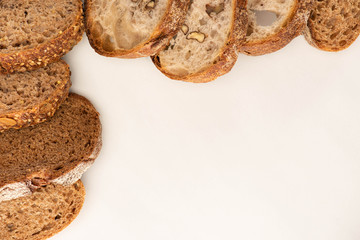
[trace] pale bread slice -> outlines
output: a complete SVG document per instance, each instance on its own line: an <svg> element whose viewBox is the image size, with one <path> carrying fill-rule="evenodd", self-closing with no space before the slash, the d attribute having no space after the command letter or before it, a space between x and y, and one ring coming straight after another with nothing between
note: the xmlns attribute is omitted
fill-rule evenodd
<svg viewBox="0 0 360 240"><path fill-rule="evenodd" d="M40 123L50 118L64 101L68 95L71 84L69 66L63 60L48 65L48 66L29 72L9 74L0 74L0 132L10 128L20 128Z"/></svg>
<svg viewBox="0 0 360 240"><path fill-rule="evenodd" d="M49 238L67 227L78 215L83 205L85 198L85 189L80 179L79 181L69 186L56 185L52 184L46 186L35 190L31 196L23 197L8 201L0 202L0 239L5 240L41 240Z"/></svg>
<svg viewBox="0 0 360 240"><path fill-rule="evenodd" d="M248 6L247 4L249 19L249 23L247 31L246 41L242 44L238 44L238 51L248 55L261 55L274 52L284 47L297 36L301 35L306 24L310 11L312 0L248 0ZM260 21L260 16L263 14L273 14L275 18L273 21L262 23Z"/></svg>
<svg viewBox="0 0 360 240"><path fill-rule="evenodd" d="M133 58L149 56L154 54L166 45L175 34L182 23L186 14L190 1L191 0L97 0L86 0L85 5L86 29L89 41L91 45L97 53L105 56L127 58Z"/></svg>
<svg viewBox="0 0 360 240"><path fill-rule="evenodd" d="M245 37L247 21L246 6L246 1L242 0L217 0L213 1L207 0L198 0L191 3L185 22L176 36L171 40L169 45L163 50L156 54L152 59L157 68L167 76L173 79L187 81L197 83L209 82L230 71L237 59L236 46L236 42L241 42Z"/></svg>
<svg viewBox="0 0 360 240"><path fill-rule="evenodd" d="M65 54L73 48L81 39L84 31L83 22L83 11L81 0L61 0L51 1L35 0L29 1L7 0L5 1L0 1L0 73L22 72L36 69L57 61Z"/></svg>
<svg viewBox="0 0 360 240"><path fill-rule="evenodd" d="M331 0L325 1L316 1L313 8L305 30L305 36L307 41L313 46L325 51L339 51L347 48L358 38L360 31L360 1L356 0L343 0L339 1Z"/></svg>
<svg viewBox="0 0 360 240"><path fill-rule="evenodd" d="M18 130L14 129L10 129L0 134L0 202L13 199L31 194L35 189L52 183L66 185L70 185L80 179L82 175L94 162L99 153L101 146L101 125L98 112L88 100L81 96L71 93L68 98L50 120L39 124Z"/></svg>

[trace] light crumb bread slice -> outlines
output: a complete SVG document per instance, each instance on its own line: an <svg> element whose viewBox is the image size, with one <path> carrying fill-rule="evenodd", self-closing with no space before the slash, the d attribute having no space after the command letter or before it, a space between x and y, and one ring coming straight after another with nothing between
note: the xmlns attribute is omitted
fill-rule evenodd
<svg viewBox="0 0 360 240"><path fill-rule="evenodd" d="M7 240L41 240L49 238L67 227L78 215L83 205L85 198L85 189L81 181L79 181L69 186L56 185L52 184L34 191L32 195L0 203L0 239Z"/></svg>
<svg viewBox="0 0 360 240"><path fill-rule="evenodd" d="M249 55L261 55L274 52L284 47L297 36L301 35L306 24L309 14L312 0L248 0L249 25L248 26L246 40L244 44L238 44L239 48L239 52Z"/></svg>
<svg viewBox="0 0 360 240"><path fill-rule="evenodd" d="M154 54L166 45L175 34L182 23L186 14L190 1L191 0L96 0L86 0L85 5L86 29L89 41L91 45L97 53L105 56L127 58L133 58L149 56Z"/></svg>
<svg viewBox="0 0 360 240"><path fill-rule="evenodd" d="M44 121L50 118L64 101L68 95L71 84L69 66L62 60L58 62L50 64L48 66L29 72L9 74L0 74L0 132L10 128L19 128L36 124Z"/></svg>
<svg viewBox="0 0 360 240"><path fill-rule="evenodd" d="M84 31L83 22L83 13L81 0L58 0L54 1L34 0L29 1L8 0L4 1L0 1L0 73L23 72L29 70L33 70L48 65L49 63L58 61L61 57L73 48L81 39Z"/></svg>
<svg viewBox="0 0 360 240"><path fill-rule="evenodd" d="M305 37L310 44L322 50L329 51L339 51L347 48L358 38L360 31L360 0L343 0L339 1L331 0L326 1L316 1L313 8L305 30Z"/></svg>
<svg viewBox="0 0 360 240"><path fill-rule="evenodd" d="M82 174L93 164L101 148L101 126L98 112L88 100L81 96L71 93L68 98L50 120L39 124L18 130L10 129L0 134L0 202L13 199L31 194L37 188L53 183L68 186L80 179Z"/></svg>
<svg viewBox="0 0 360 240"><path fill-rule="evenodd" d="M185 22L176 36L172 39L167 47L152 57L153 62L159 70L172 79L180 80L197 83L209 82L230 71L237 59L237 56L235 43L244 40L247 22L246 9L246 1L240 0L217 0L213 1L207 0L194 0L190 6Z"/></svg>

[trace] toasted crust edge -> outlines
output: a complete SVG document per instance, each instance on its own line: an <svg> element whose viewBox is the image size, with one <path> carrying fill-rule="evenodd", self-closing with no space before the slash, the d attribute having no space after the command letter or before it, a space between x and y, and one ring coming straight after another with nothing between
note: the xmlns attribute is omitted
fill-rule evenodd
<svg viewBox="0 0 360 240"><path fill-rule="evenodd" d="M32 179L36 178L41 180L41 186L45 186L52 183L61 185L68 186L73 184L80 179L85 172L92 166L99 154L101 150L102 144L102 128L100 122L100 127L98 130L98 138L93 150L88 156L84 156L82 161L72 169L66 173L60 176L51 170L46 170L43 172L37 172L26 175L23 180L18 182L11 182L4 185L0 186L0 202L14 199L25 196L31 195L33 191L40 187L32 184ZM71 96L82 100L87 105L94 109L97 114L99 115L95 108L89 100L84 97L74 93L70 93L69 97Z"/></svg>
<svg viewBox="0 0 360 240"><path fill-rule="evenodd" d="M239 52L247 55L256 56L272 53L281 49L291 42L295 38L302 34L306 24L308 18L310 13L310 9L313 3L312 0L298 0L296 5L293 9L291 16L285 26L282 27L280 31L264 39L256 41L248 42L238 44L238 50Z"/></svg>
<svg viewBox="0 0 360 240"><path fill-rule="evenodd" d="M85 27L89 42L92 47L98 54L109 57L128 58L134 58L147 57L153 55L159 51L166 46L171 39L177 32L179 28L183 23L191 0L186 0L182 1L178 0L171 0L171 4L168 5L166 12L163 18L155 29L150 37L144 42L131 49L127 50L123 50L107 51L101 47L102 43L101 39L94 37L92 33L92 29L93 17L91 17L92 0L85 0Z"/></svg>
<svg viewBox="0 0 360 240"><path fill-rule="evenodd" d="M0 73L7 74L9 73L29 71L44 67L53 62L60 60L60 58L72 49L82 38L84 32L83 15L83 6L81 0L77 0L78 6L78 11L74 23L67 29L63 32L59 33L57 37L51 40L32 48L23 51L7 53L8 54L0 54Z"/></svg>
<svg viewBox="0 0 360 240"><path fill-rule="evenodd" d="M236 49L237 49L236 44L243 43L245 39L245 37L248 21L247 12L246 10L247 0L235 0L234 17L233 24L230 31L230 35L225 45L220 52L215 63L199 72L182 77L171 73L167 71L161 65L161 61L158 54L151 57L152 60L155 65L163 74L172 79L195 83L206 83L212 81L225 74L229 72L235 64L237 60L238 55Z"/></svg>
<svg viewBox="0 0 360 240"><path fill-rule="evenodd" d="M0 123L0 133L8 129L13 128L18 129L24 127L31 126L45 121L52 117L60 106L66 99L69 93L69 89L72 83L70 79L71 73L68 64L64 60L60 60L64 65L65 63L67 69L66 74L67 81L62 83L58 87L56 91L46 99L38 105L32 108L24 109L20 111L13 112L2 115L0 115L0 119L5 119L12 120L16 123L12 125L7 125Z"/></svg>

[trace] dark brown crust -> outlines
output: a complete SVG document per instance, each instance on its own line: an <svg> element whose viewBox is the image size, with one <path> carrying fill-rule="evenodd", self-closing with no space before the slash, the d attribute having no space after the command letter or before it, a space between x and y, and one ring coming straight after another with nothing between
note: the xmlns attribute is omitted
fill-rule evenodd
<svg viewBox="0 0 360 240"><path fill-rule="evenodd" d="M71 73L69 67L65 61L61 60L65 64L67 69L65 79L66 77L67 81L61 83L61 85L56 85L58 86L57 90L44 101L35 107L5 114L0 116L0 133L8 129L13 128L17 129L37 124L45 121L52 117L60 106L66 99L69 93L69 89L71 85L70 77ZM3 124L1 119L6 119L12 121L17 123L13 125Z"/></svg>
<svg viewBox="0 0 360 240"><path fill-rule="evenodd" d="M329 45L322 41L318 40L316 40L315 33L315 29L314 24L315 26L316 22L315 23L309 19L303 33L305 38L310 45L314 47L324 51L335 52L341 51L346 49L352 45L356 40L360 34L360 29L359 27L354 31L358 31L357 32L352 39L347 39L347 43L343 46L339 46ZM359 21L360 23L360 18Z"/></svg>
<svg viewBox="0 0 360 240"><path fill-rule="evenodd" d="M295 38L303 33L306 23L310 13L310 9L312 4L312 0L298 0L296 5L293 9L291 16L285 26L283 26L279 32L264 39L256 41L248 42L243 43L245 44L238 44L238 51L243 54L255 56L262 55L274 52L279 50L283 48Z"/></svg>
<svg viewBox="0 0 360 240"><path fill-rule="evenodd" d="M18 52L14 52L3 54L0 53L0 73L4 73L23 72L36 69L47 66L49 64L57 61L64 55L72 49L81 39L84 31L83 16L83 11L82 4L81 0L77 0L78 6L78 11L74 23L67 29L63 32L59 33L57 37L51 40L38 45L37 47Z"/></svg>
<svg viewBox="0 0 360 240"><path fill-rule="evenodd" d="M93 25L93 19L91 15L92 1L90 0L85 0L85 21L86 31L90 44L98 54L109 57L130 58L136 58L145 57L153 55L159 51L167 45L172 38L177 32L179 28L184 22L187 11L190 4L190 0L169 0L169 4L163 19L160 22L148 40L142 43L131 49L127 50L116 50L111 52L107 51L102 48L102 40L99 38L95 38L92 33Z"/></svg>
<svg viewBox="0 0 360 240"><path fill-rule="evenodd" d="M237 61L236 43L241 43L244 41L248 22L246 7L247 5L247 0L236 0L236 6L234 10L234 22L231 28L230 33L228 40L225 45L220 52L218 57L211 66L204 69L199 72L182 77L169 72L161 66L161 60L159 55L151 56L152 60L156 67L164 74L170 78L175 80L179 80L188 82L199 83L204 83L212 81L221 76L229 72ZM240 23L242 24L235 24Z"/></svg>
<svg viewBox="0 0 360 240"><path fill-rule="evenodd" d="M8 181L2 182L0 184L0 189L5 186L9 184L18 183L26 183L30 189L35 189L39 187L37 184L33 185L33 180L36 179L36 181L41 183L40 186L45 186L49 184L53 181L60 177L68 174L77 167L82 164L87 163L91 166L99 154L102 146L102 129L100 119L99 121L99 129L97 129L97 133L98 137L96 142L90 154L82 157L81 161L78 162L78 164L73 166L74 167L65 172L51 170L44 168L44 170L40 172L36 172L30 173L30 172L22 177L24 179L19 179L15 181L12 179L8 179ZM68 97L72 97L81 101L95 112L99 118L100 115L90 101L84 97L75 93L70 93Z"/></svg>

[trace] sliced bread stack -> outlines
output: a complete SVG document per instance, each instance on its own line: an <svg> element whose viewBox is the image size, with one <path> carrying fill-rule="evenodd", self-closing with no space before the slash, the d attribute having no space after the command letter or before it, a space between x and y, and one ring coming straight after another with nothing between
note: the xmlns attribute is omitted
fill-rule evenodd
<svg viewBox="0 0 360 240"><path fill-rule="evenodd" d="M84 187L80 179L84 172L93 164L101 149L101 125L98 112L86 98L69 92L71 84L69 66L60 58L69 51L81 39L83 32L82 1L76 0L41 1L39 0L23 1L0 1L0 168L0 239L29 239L34 240L45 239L59 232L72 222L78 214L84 202L85 192Z"/></svg>

